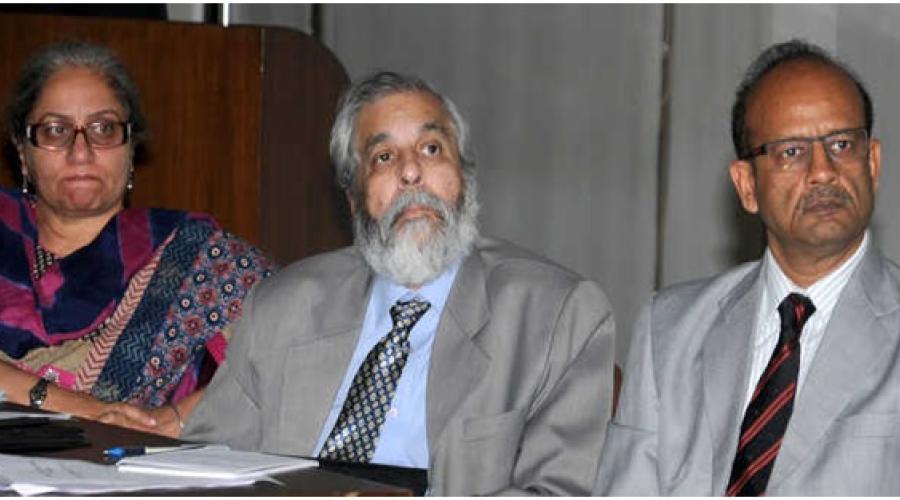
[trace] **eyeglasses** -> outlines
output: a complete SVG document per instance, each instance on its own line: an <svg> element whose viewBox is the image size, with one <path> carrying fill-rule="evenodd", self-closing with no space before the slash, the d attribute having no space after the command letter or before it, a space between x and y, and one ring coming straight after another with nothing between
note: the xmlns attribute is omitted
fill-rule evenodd
<svg viewBox="0 0 900 500"><path fill-rule="evenodd" d="M131 134L131 124L126 122L120 122L109 120L99 120L82 126L75 126L72 122L60 121L53 121L31 124L26 127L26 137L32 145L39 148L54 151L67 150L74 144L78 133L82 133L89 147L100 149L117 147L125 144L129 141Z"/></svg>
<svg viewBox="0 0 900 500"><path fill-rule="evenodd" d="M766 154L774 165L784 170L809 167L813 154L812 150L814 142L822 142L824 149L831 161L837 164L844 164L861 160L866 157L868 136L865 127L841 130L823 136L813 137L790 138L766 143L749 151L742 159L746 160Z"/></svg>

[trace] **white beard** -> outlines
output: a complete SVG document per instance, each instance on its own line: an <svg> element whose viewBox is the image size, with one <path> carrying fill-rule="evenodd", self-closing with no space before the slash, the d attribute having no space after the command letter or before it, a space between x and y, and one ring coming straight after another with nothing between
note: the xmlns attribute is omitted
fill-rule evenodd
<svg viewBox="0 0 900 500"><path fill-rule="evenodd" d="M451 207L436 196L423 191L406 192L399 196L380 220L373 220L365 210L364 202L357 205L362 208L354 216L355 243L361 250L365 259L375 272L407 287L417 287L436 278L456 260L468 254L478 233L476 221L478 206L475 196L475 181L466 175L462 207ZM410 205L426 206L435 210L440 216L437 223L427 217L408 220L395 230L394 223Z"/></svg>

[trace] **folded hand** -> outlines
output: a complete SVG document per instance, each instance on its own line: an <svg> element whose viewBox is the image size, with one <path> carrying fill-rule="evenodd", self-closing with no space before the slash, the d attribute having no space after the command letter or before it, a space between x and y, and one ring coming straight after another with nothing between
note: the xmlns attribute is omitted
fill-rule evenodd
<svg viewBox="0 0 900 500"><path fill-rule="evenodd" d="M170 437L178 437L181 429L177 415L173 408L167 406L151 409L144 408L125 403L109 403L94 419L103 423L125 427L140 431L158 434Z"/></svg>

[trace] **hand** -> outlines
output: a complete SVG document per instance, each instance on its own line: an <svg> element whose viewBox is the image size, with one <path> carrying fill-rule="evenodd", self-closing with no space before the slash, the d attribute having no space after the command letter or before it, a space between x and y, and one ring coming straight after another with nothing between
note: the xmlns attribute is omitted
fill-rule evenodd
<svg viewBox="0 0 900 500"><path fill-rule="evenodd" d="M143 432L147 432L177 438L181 430L178 417L172 407L166 406L152 409L148 409L125 403L113 403L105 405L103 409L94 419L103 423L129 428Z"/></svg>

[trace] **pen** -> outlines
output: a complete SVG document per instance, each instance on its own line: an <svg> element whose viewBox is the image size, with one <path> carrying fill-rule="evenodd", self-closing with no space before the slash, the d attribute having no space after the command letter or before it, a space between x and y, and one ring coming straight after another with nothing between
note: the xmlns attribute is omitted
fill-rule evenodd
<svg viewBox="0 0 900 500"><path fill-rule="evenodd" d="M163 447L141 446L124 446L114 447L104 450L103 454L107 459L116 460L127 457L137 456L174 451L181 450L194 449L204 446L200 444L192 444L190 445L173 446Z"/></svg>

